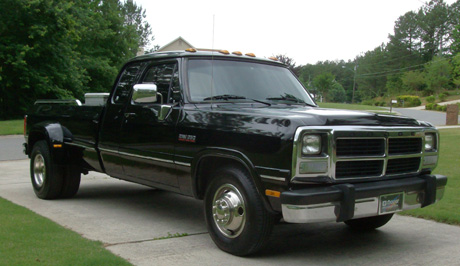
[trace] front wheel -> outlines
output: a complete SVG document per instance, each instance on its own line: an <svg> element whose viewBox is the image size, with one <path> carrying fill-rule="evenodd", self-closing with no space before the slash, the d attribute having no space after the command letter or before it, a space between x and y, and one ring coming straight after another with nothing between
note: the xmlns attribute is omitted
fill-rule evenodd
<svg viewBox="0 0 460 266"><path fill-rule="evenodd" d="M373 230L384 225L390 221L393 216L393 214L386 214L384 215L361 218L345 221L344 223L354 230L363 231L368 231Z"/></svg>
<svg viewBox="0 0 460 266"><path fill-rule="evenodd" d="M266 210L253 182L250 178L246 171L236 166L228 166L216 172L216 175L207 188L205 196L205 216L209 233L216 245L222 250L232 254L242 256L254 253L263 248L266 244L270 235L274 222L273 216Z"/></svg>

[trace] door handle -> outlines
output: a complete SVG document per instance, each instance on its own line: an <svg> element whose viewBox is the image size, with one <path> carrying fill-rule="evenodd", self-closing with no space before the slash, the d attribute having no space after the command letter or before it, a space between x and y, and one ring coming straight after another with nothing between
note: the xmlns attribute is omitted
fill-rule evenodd
<svg viewBox="0 0 460 266"><path fill-rule="evenodd" d="M131 115L131 117L136 116L136 113L126 113L124 114L126 118L130 117Z"/></svg>

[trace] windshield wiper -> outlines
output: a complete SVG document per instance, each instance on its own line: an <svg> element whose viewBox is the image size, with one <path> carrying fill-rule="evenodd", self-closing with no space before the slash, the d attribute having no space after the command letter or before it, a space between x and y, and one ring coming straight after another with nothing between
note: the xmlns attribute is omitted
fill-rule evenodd
<svg viewBox="0 0 460 266"><path fill-rule="evenodd" d="M308 105L314 107L315 107L314 105L307 103L295 97L292 97L281 96L277 97L270 97L265 99L268 100L283 101L287 101L301 104Z"/></svg>
<svg viewBox="0 0 460 266"><path fill-rule="evenodd" d="M210 97L205 98L203 99L204 101L213 100L223 100L240 99L245 99L247 98L243 96L233 95L223 94L225 95L218 95Z"/></svg>
<svg viewBox="0 0 460 266"><path fill-rule="evenodd" d="M267 102L254 99L243 97L245 96L231 95L226 94L222 95L218 95L210 97L205 98L203 99L204 101L215 100L224 100L229 101L227 100L241 99L252 100L252 101L268 105L269 106L271 106L271 104Z"/></svg>

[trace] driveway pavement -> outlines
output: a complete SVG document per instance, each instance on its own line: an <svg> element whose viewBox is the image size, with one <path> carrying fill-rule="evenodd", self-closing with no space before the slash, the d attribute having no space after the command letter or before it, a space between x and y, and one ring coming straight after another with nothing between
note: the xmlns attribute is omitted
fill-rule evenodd
<svg viewBox="0 0 460 266"><path fill-rule="evenodd" d="M22 145L24 142L24 136L20 135L11 135L7 136L0 136L0 161L9 160L25 159L28 157L23 153L23 149Z"/></svg>
<svg viewBox="0 0 460 266"><path fill-rule="evenodd" d="M207 232L202 210L202 202L186 197L110 178L103 174L93 173L83 177L79 193L72 199L47 201L36 198L32 190L28 174L28 160L0 161L0 196L25 207L66 227L79 233L86 238L102 241L109 250L137 265L328 265L457 265L460 260L460 227L447 225L409 217L395 216L391 222L379 230L368 233L354 233L343 224L327 223L304 225L295 225L281 224L275 227L270 243L266 250L256 256L241 258L224 253L214 245ZM185 233L189 236L158 240L169 234Z"/></svg>

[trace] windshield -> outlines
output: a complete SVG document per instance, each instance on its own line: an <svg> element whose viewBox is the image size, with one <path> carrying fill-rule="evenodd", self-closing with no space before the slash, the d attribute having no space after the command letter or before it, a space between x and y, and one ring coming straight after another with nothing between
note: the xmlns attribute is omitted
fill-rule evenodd
<svg viewBox="0 0 460 266"><path fill-rule="evenodd" d="M315 105L304 88L289 70L283 67L265 64L240 61L192 59L188 61L188 84L192 102L199 102L213 100L235 101L236 100L253 99L263 101L280 102L292 104L298 103L302 104Z"/></svg>

